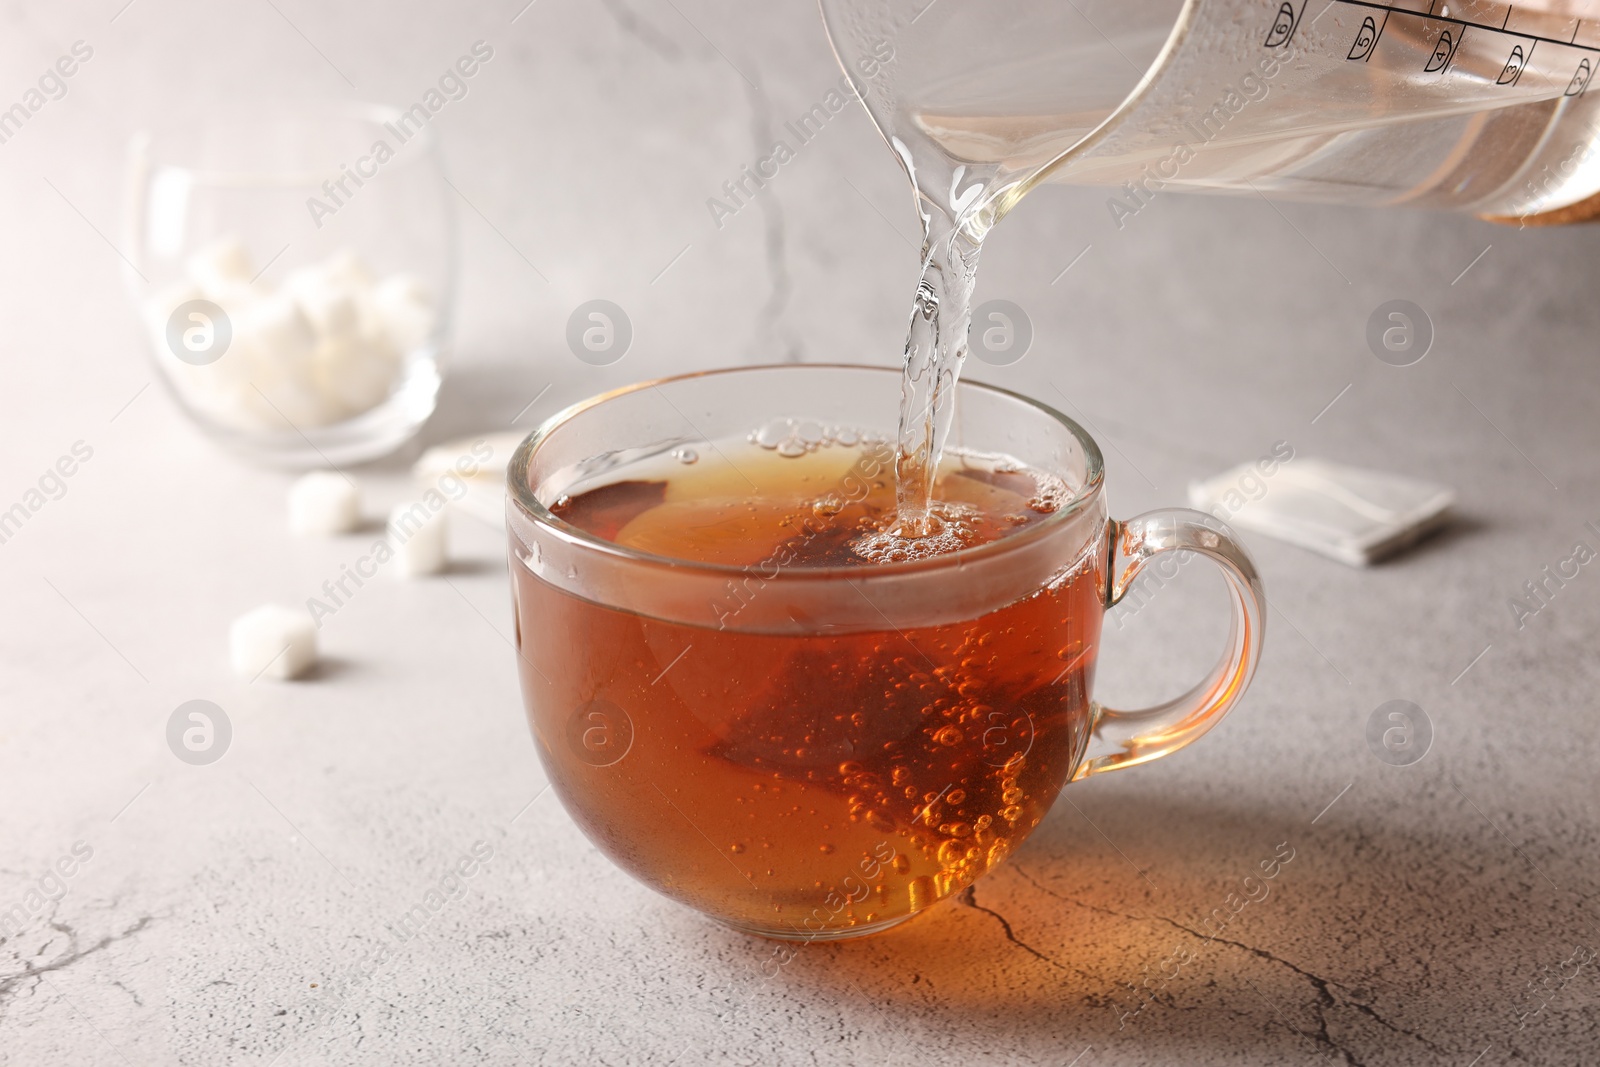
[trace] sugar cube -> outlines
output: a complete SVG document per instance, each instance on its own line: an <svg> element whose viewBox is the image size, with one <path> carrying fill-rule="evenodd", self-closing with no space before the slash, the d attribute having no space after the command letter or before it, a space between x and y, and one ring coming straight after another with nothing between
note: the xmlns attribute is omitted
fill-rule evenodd
<svg viewBox="0 0 1600 1067"><path fill-rule="evenodd" d="M253 274L250 257L242 241L235 237L224 237L200 249L189 258L187 265L188 275L212 300L250 284Z"/></svg>
<svg viewBox="0 0 1600 1067"><path fill-rule="evenodd" d="M268 603L256 608L234 620L230 628L230 653L233 670L238 676L252 681L261 676L283 679L296 678L311 667L317 658L315 624L305 611Z"/></svg>
<svg viewBox="0 0 1600 1067"><path fill-rule="evenodd" d="M296 480L290 488L288 496L289 525L291 533L301 536L325 536L348 532L356 527L360 520L360 499L358 487L344 475L328 471L313 471Z"/></svg>
<svg viewBox="0 0 1600 1067"><path fill-rule="evenodd" d="M316 345L317 339L312 324L296 300L284 294L263 294L234 313L232 323L234 338L240 343L254 346L274 362L297 367L308 360Z"/></svg>
<svg viewBox="0 0 1600 1067"><path fill-rule="evenodd" d="M317 350L314 380L324 396L343 405L352 412L366 411L385 400L393 390L398 376L398 359L396 351L384 341L368 341L353 337L346 339L328 339Z"/></svg>
<svg viewBox="0 0 1600 1067"><path fill-rule="evenodd" d="M433 511L425 501L398 506L392 511L388 526L389 541L394 551L396 572L400 577L411 578L435 574L444 570L448 560L446 509Z"/></svg>
<svg viewBox="0 0 1600 1067"><path fill-rule="evenodd" d="M147 326L158 353L167 354L166 324L174 309L188 300L204 297L220 305L231 326L231 343L220 359L196 368L172 359L167 367L185 400L208 417L231 427L288 434L331 425L371 410L388 400L407 374L407 355L425 348L434 334L438 315L422 282L408 275L395 275L380 283L361 258L349 249L289 272L281 286L254 282L249 255L240 240L229 237L208 244L188 259L185 281L150 298L145 309Z"/></svg>
<svg viewBox="0 0 1600 1067"><path fill-rule="evenodd" d="M361 325L360 305L372 286L371 272L359 258L347 251L341 251L328 260L293 270L286 278L284 288L295 299L322 337L342 337L355 334Z"/></svg>
<svg viewBox="0 0 1600 1067"><path fill-rule="evenodd" d="M420 349L428 342L435 325L435 315L432 300L423 284L412 276L396 275L380 283L373 292L372 300L388 337L401 352L411 352Z"/></svg>

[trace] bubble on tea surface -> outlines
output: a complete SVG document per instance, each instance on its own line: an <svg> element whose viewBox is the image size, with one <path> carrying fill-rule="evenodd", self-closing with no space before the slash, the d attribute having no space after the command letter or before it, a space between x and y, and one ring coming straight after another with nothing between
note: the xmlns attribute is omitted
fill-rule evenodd
<svg viewBox="0 0 1600 1067"><path fill-rule="evenodd" d="M882 564L921 560L958 551L975 543L982 514L971 505L960 503L936 502L928 509L934 531L925 536L911 537L899 533L895 527L866 532L852 541L850 547L857 556L870 563Z"/></svg>
<svg viewBox="0 0 1600 1067"><path fill-rule="evenodd" d="M837 443L852 446L868 438L859 431L846 427L829 426L817 419L784 417L771 420L749 433L748 440L762 448L788 458L796 458Z"/></svg>
<svg viewBox="0 0 1600 1067"><path fill-rule="evenodd" d="M775 419L757 428L750 436L750 441L758 446L768 450L774 450L789 436L789 419Z"/></svg>
<svg viewBox="0 0 1600 1067"><path fill-rule="evenodd" d="M812 506L813 513L819 517L828 518L840 513L844 507L844 501L836 494L830 493L815 501Z"/></svg>
<svg viewBox="0 0 1600 1067"><path fill-rule="evenodd" d="M683 464L688 465L696 463L699 458L698 454L694 449L686 447L681 447L674 450L671 454L674 459Z"/></svg>
<svg viewBox="0 0 1600 1067"><path fill-rule="evenodd" d="M1041 471L1031 472L1036 484L1035 494L1028 502L1028 507L1037 513L1046 514L1054 513L1071 501L1074 494L1065 482L1057 476Z"/></svg>

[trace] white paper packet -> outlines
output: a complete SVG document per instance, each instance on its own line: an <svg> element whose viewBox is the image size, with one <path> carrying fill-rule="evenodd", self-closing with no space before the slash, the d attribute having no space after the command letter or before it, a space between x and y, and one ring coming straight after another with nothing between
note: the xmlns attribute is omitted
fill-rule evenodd
<svg viewBox="0 0 1600 1067"><path fill-rule="evenodd" d="M527 435L522 432L492 432L465 438L429 448L413 466L412 473L418 485L424 488L439 488L441 480L452 474L465 484L465 492L459 495L450 494L453 507L460 512L498 528L504 529L506 472L513 452ZM462 469L475 471L471 476L461 476Z"/></svg>
<svg viewBox="0 0 1600 1067"><path fill-rule="evenodd" d="M1246 463L1189 486L1190 506L1217 516L1239 529L1261 533L1316 552L1353 566L1366 566L1409 545L1448 521L1455 493L1447 486L1419 479L1313 459L1293 458L1263 470L1260 463Z"/></svg>

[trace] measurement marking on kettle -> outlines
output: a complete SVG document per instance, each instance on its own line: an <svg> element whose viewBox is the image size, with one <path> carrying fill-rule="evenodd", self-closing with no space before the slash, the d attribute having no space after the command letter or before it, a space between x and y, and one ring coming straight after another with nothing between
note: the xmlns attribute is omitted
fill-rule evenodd
<svg viewBox="0 0 1600 1067"><path fill-rule="evenodd" d="M1385 12L1381 24L1376 22L1371 16L1366 16L1347 56L1347 60L1367 62L1386 28L1390 12Z"/></svg>
<svg viewBox="0 0 1600 1067"><path fill-rule="evenodd" d="M1287 0L1280 4L1277 14L1264 42L1265 47L1276 48L1285 45L1293 38L1302 18L1308 0L1302 0L1298 10Z"/></svg>
<svg viewBox="0 0 1600 1067"><path fill-rule="evenodd" d="M1405 15L1428 21L1433 21L1453 24L1461 27L1481 30L1490 33L1536 42L1546 42L1593 53L1600 53L1600 46L1575 44L1578 29L1575 27L1572 39L1564 42L1558 38L1507 29L1512 8L1508 7L1505 23L1500 27L1441 14L1426 13L1407 9L1393 5L1374 2L1370 0L1335 0L1341 4L1386 12L1385 19L1391 14Z"/></svg>

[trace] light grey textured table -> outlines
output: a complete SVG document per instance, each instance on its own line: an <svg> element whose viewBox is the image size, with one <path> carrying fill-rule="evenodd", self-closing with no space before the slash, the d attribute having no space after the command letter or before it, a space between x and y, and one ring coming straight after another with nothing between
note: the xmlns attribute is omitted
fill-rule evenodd
<svg viewBox="0 0 1600 1067"><path fill-rule="evenodd" d="M128 129L195 94L341 95L410 102L479 38L496 50L468 96L438 118L461 203L463 282L455 369L428 441L505 424L548 384L523 427L598 389L677 370L780 359L894 361L916 269L903 180L860 113L841 114L748 206L718 229L704 203L836 80L812 5L612 0L402 5L99 0L88 5L0 7L0 103L8 103L79 38L95 57L0 151L1 509L81 439L94 456L0 551L0 909L27 910L27 928L0 941L0 1064L463 1063L1572 1064L1600 1058L1595 916L1600 578L1587 566L1520 629L1507 602L1600 523L1597 231L1515 232L1466 219L1163 196L1118 232L1096 191L1044 191L1000 228L988 253L982 292L1026 307L1037 338L1021 364L980 374L1080 413L1106 446L1117 513L1182 502L1185 482L1289 440L1298 452L1437 478L1460 489L1462 521L1411 555L1364 573L1254 538L1273 606L1265 664L1244 704L1202 744L1156 766L1075 785L1025 849L971 894L877 940L804 950L772 978L759 977L772 947L723 930L633 884L586 843L548 792L519 708L499 537L458 522L458 568L439 581L371 584L321 632L328 664L302 684L242 683L226 669L226 623L262 600L303 601L374 535L307 543L284 533L283 475L244 467L199 439L152 380L120 282L118 169ZM1109 628L1102 695L1129 702L1175 692L1214 654L1222 610L1218 586L1190 573ZM1404 370L1378 363L1362 339L1371 310L1393 297L1422 304L1438 330L1432 354ZM627 308L637 340L620 364L590 369L565 351L566 316L595 296ZM194 697L225 707L235 735L222 762L190 768L165 747L167 716ZM1364 740L1372 709L1401 697L1424 707L1437 735L1421 763L1385 766ZM390 930L478 842L494 856L407 941ZM1295 858L1214 940L1202 924L1285 841ZM412 450L360 472L375 510L403 496ZM41 902L27 895L62 857L72 872Z"/></svg>

